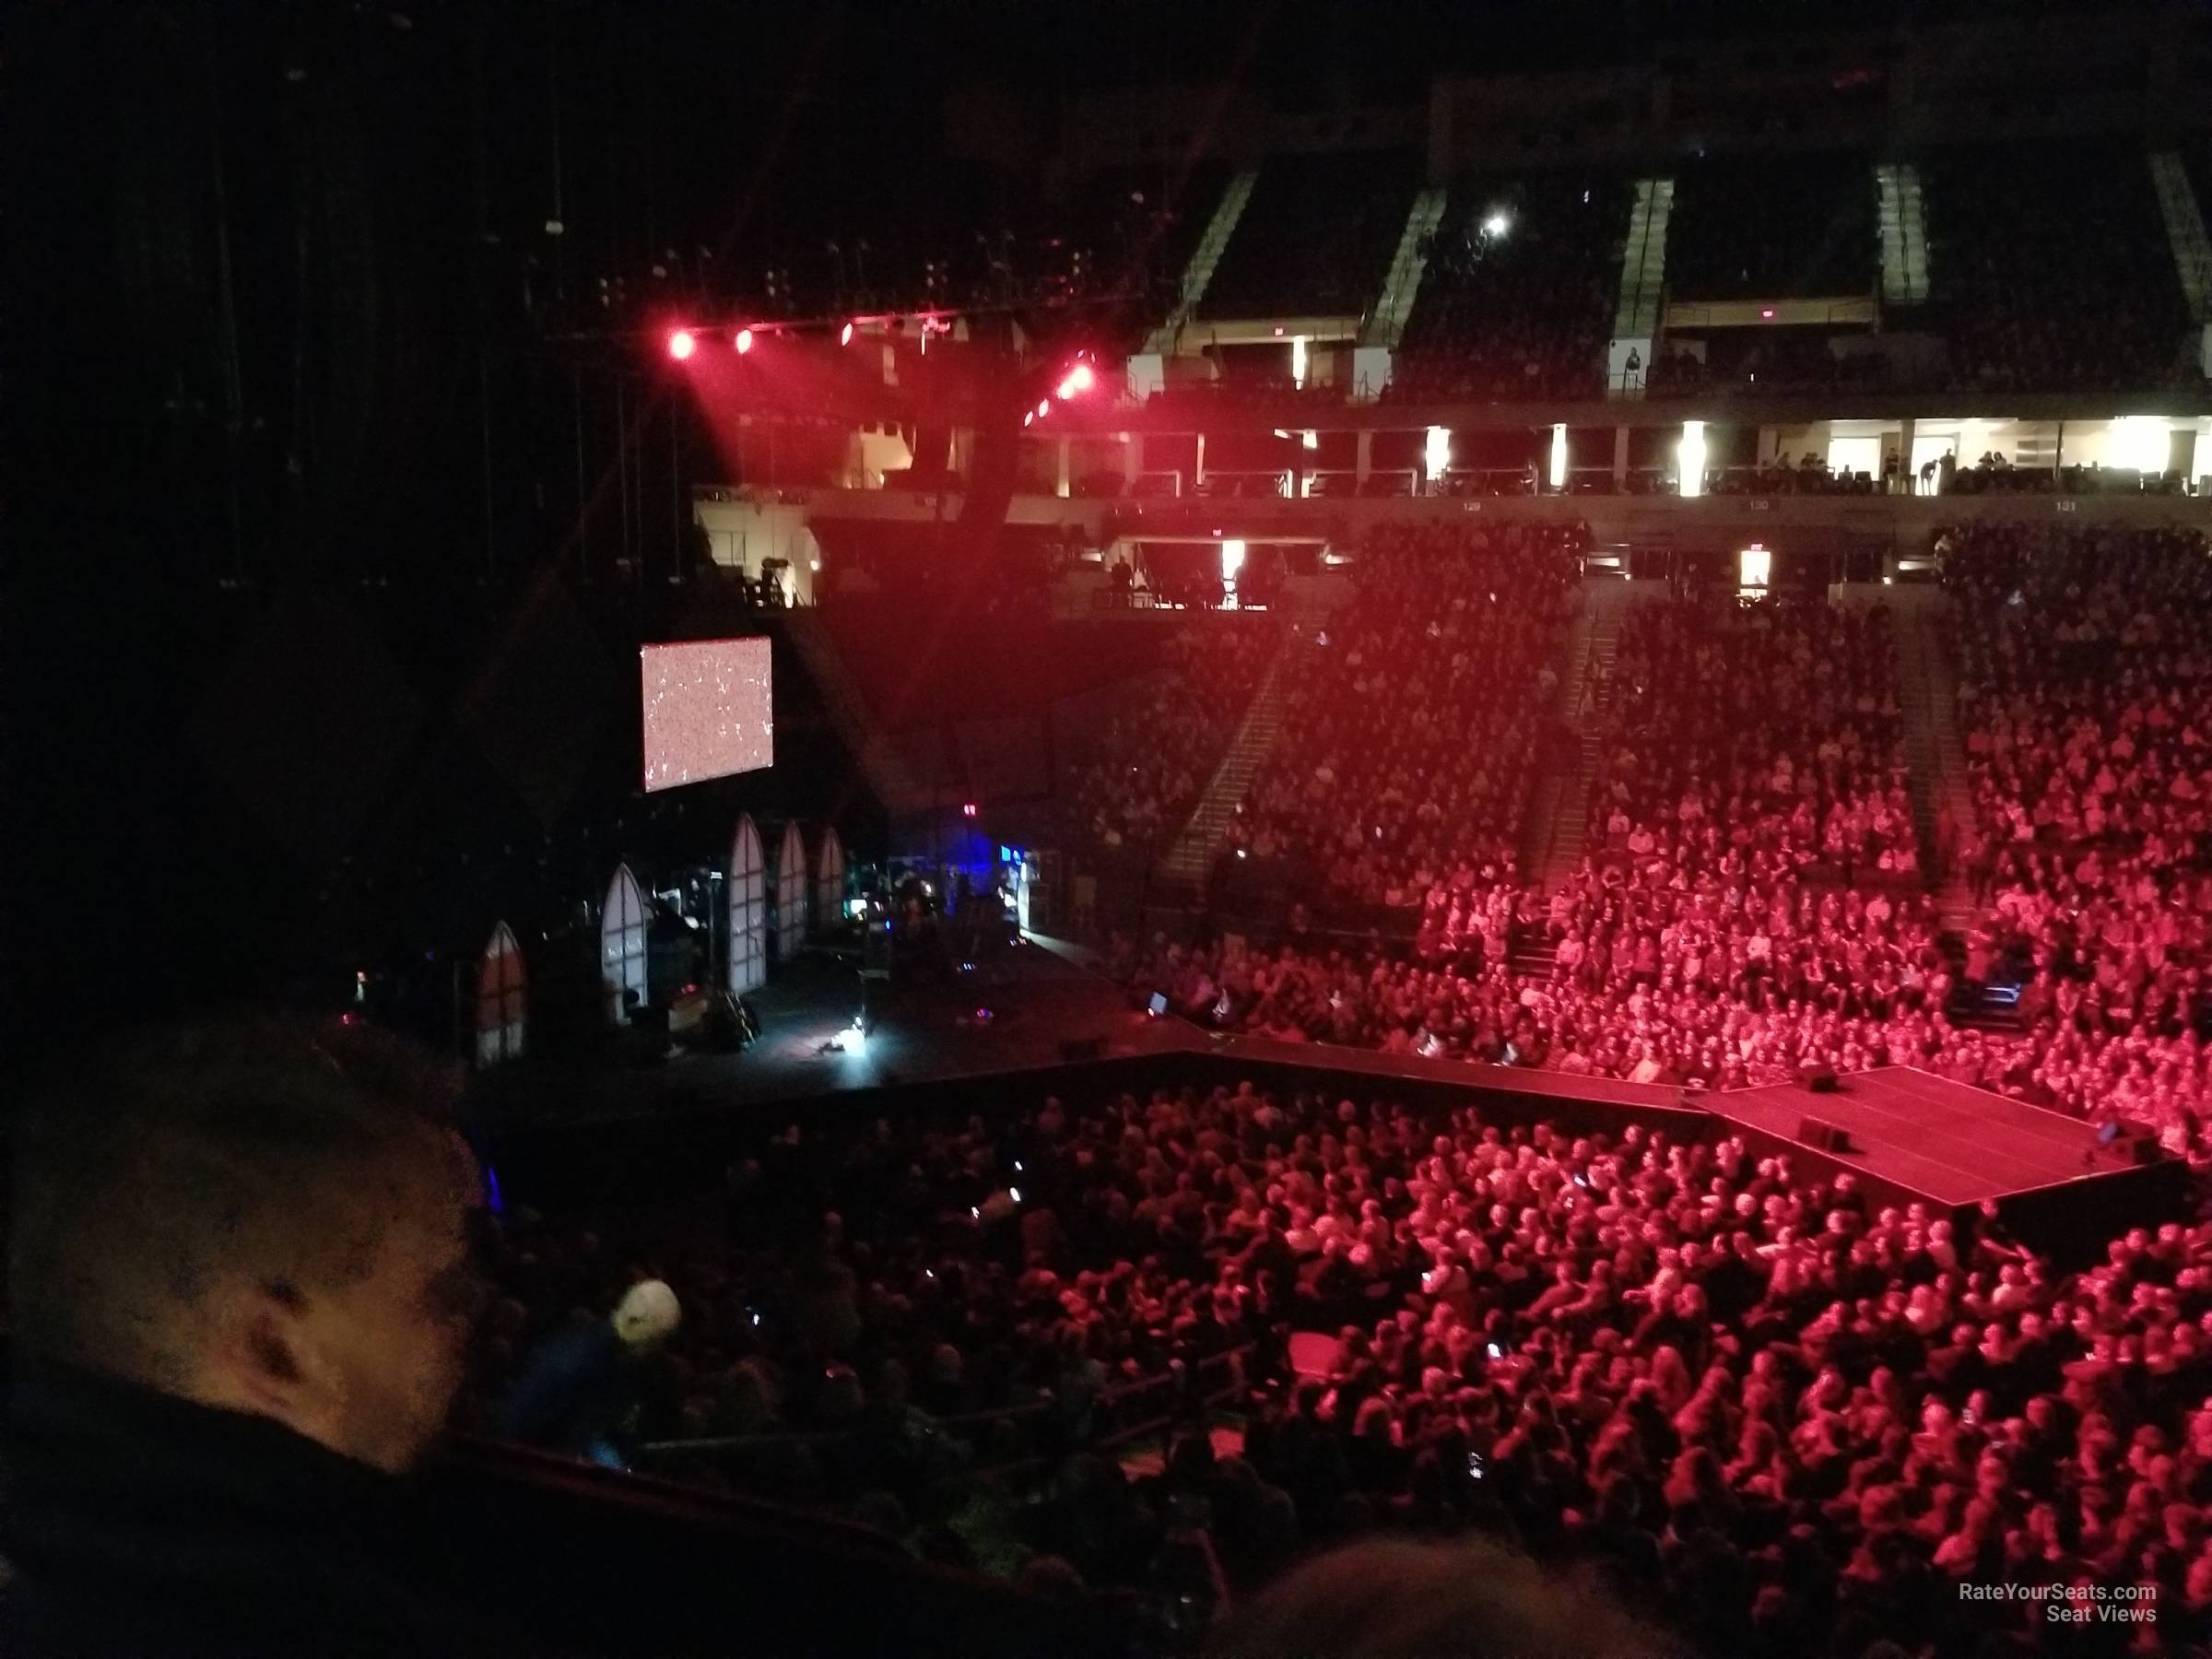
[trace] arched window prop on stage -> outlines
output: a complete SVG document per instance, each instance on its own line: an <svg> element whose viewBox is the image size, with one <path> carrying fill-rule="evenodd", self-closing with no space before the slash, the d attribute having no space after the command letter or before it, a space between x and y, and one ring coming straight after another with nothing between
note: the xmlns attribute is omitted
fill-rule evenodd
<svg viewBox="0 0 2212 1659"><path fill-rule="evenodd" d="M807 929L808 882L806 855L802 835L795 819L786 823L780 850L777 881L777 959L787 962L795 959Z"/></svg>
<svg viewBox="0 0 2212 1659"><path fill-rule="evenodd" d="M729 926L728 982L731 992L741 994L759 989L767 980L767 922L763 852L759 833L748 814L739 818L734 841L728 884Z"/></svg>
<svg viewBox="0 0 2212 1659"><path fill-rule="evenodd" d="M527 988L525 965L512 932L503 921L496 925L479 965L477 1003L477 1065L486 1067L523 1057L525 1045Z"/></svg>
<svg viewBox="0 0 2212 1659"><path fill-rule="evenodd" d="M846 892L846 865L841 841L833 826L824 828L817 869L813 923L818 933L835 929L843 916Z"/></svg>
<svg viewBox="0 0 2212 1659"><path fill-rule="evenodd" d="M632 1006L644 1004L648 996L648 911L638 883L626 865L618 867L608 890L602 915L602 980L610 1024L628 1025Z"/></svg>

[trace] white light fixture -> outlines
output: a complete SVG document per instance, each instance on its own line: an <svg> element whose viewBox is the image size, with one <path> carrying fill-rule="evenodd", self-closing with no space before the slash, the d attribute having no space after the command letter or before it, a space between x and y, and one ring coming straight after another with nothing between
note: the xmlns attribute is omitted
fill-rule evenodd
<svg viewBox="0 0 2212 1659"><path fill-rule="evenodd" d="M1500 238L1506 235L1511 227L1510 216L1501 208L1494 208L1483 220L1483 230L1492 238Z"/></svg>
<svg viewBox="0 0 2212 1659"><path fill-rule="evenodd" d="M1309 371L1309 336L1300 335L1291 337L1291 376L1295 387L1302 389Z"/></svg>
<svg viewBox="0 0 2212 1659"><path fill-rule="evenodd" d="M1233 599L1237 585L1238 577L1244 563L1246 555L1246 543L1241 539L1226 539L1220 545L1220 569L1222 581L1226 594Z"/></svg>
<svg viewBox="0 0 2212 1659"><path fill-rule="evenodd" d="M1550 488L1556 491L1563 489L1566 483L1569 465L1568 429L1564 423L1555 423L1552 429L1549 456L1548 481Z"/></svg>
<svg viewBox="0 0 2212 1659"><path fill-rule="evenodd" d="M1772 553L1759 543L1742 549L1739 554L1739 585L1746 588L1765 588L1770 584Z"/></svg>
<svg viewBox="0 0 2212 1659"><path fill-rule="evenodd" d="M1423 455L1424 465L1427 475L1432 479L1441 477L1452 462L1452 434L1449 429L1433 425L1427 429Z"/></svg>
<svg viewBox="0 0 2212 1659"><path fill-rule="evenodd" d="M1700 420L1688 420L1684 422L1677 451L1679 496L1684 499L1702 497L1706 457L1705 423Z"/></svg>
<svg viewBox="0 0 2212 1659"><path fill-rule="evenodd" d="M2134 468L2148 474L2161 474L2168 469L2171 454L2168 421L2161 416L2121 417L2112 422L2107 447L2109 465L2122 468Z"/></svg>

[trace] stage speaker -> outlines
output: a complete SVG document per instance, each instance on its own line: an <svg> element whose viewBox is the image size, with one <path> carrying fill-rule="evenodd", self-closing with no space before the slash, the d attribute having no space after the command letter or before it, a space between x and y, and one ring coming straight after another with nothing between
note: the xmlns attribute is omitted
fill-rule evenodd
<svg viewBox="0 0 2212 1659"><path fill-rule="evenodd" d="M1797 1137L1802 1144L1832 1154L1850 1153L1853 1149L1848 1133L1839 1126L1810 1116L1801 1117Z"/></svg>
<svg viewBox="0 0 2212 1659"><path fill-rule="evenodd" d="M1838 1075L1830 1065L1808 1065L1802 1071L1802 1080L1812 1093L1838 1093L1840 1087Z"/></svg>
<svg viewBox="0 0 2212 1659"><path fill-rule="evenodd" d="M1062 1040L1057 1046L1062 1063L1075 1063L1097 1060L1103 1056L1104 1038L1098 1036L1088 1038Z"/></svg>

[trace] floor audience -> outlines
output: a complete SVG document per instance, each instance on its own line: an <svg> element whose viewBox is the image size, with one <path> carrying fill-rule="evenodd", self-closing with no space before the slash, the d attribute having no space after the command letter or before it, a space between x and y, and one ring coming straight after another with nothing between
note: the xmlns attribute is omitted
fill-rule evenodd
<svg viewBox="0 0 2212 1659"><path fill-rule="evenodd" d="M1035 1585L1127 1587L1190 1631L1255 1595L1308 1549L1383 1535L1492 1539L1584 1571L1700 1652L1763 1655L2045 1652L2041 1604L1962 1597L1961 1583L2092 1585L2155 1606L2155 1652L2193 1640L2212 1607L2212 1541L2200 1518L2212 1471L2212 1226L2136 1228L2073 1274L2019 1246L1994 1215L1969 1233L1919 1207L1877 1205L1848 1175L1808 1175L1730 1140L1694 1146L1635 1126L1614 1137L1486 1124L1477 1114L1264 1091L1246 1084L1043 1103L1007 1121L794 1124L734 1166L726 1217L646 1217L605 1238L518 1218L503 1245L501 1330L516 1336L606 1305L633 1274L664 1277L686 1301L651 1423L700 1442L663 1472L835 1509L935 1559L994 1562ZM1164 1459L1134 1474L1112 1446L1105 1401L1142 1378L1165 1379L1171 1431ZM1207 1430L1188 1380L1209 1368L1230 1380ZM1019 1441L978 1408L1003 1404L1041 1426Z"/></svg>

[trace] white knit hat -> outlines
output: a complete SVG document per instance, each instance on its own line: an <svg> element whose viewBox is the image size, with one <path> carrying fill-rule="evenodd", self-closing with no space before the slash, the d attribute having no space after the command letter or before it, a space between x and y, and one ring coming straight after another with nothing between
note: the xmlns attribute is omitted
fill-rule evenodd
<svg viewBox="0 0 2212 1659"><path fill-rule="evenodd" d="M612 1318L618 1336L627 1347L637 1348L654 1345L673 1334L680 1323L680 1307L675 1292L663 1281L648 1279L632 1286L623 1296Z"/></svg>

